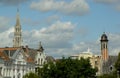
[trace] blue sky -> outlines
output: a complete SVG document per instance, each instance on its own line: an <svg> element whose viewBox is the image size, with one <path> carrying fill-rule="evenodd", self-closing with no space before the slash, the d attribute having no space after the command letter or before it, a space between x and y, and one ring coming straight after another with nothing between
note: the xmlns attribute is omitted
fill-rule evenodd
<svg viewBox="0 0 120 78"><path fill-rule="evenodd" d="M119 23L120 17L120 0L0 0L0 36L0 40L1 42L0 47L11 46L14 44L12 43L13 37L13 33L14 29L13 28L15 24L16 20L16 15L17 7L19 7L20 13L21 25L22 27L23 45L28 45L33 48L38 48L38 42L41 41L45 49L45 53L48 55L55 56L53 57L58 58L64 55L64 56L68 56L76 54L80 54L79 53L87 50L87 48L90 48L92 52L96 54L100 54L100 37L105 31L108 36L109 40L109 54L114 55L116 55L120 50L119 45L120 47L120 30L119 32L120 26L120 21Z"/></svg>

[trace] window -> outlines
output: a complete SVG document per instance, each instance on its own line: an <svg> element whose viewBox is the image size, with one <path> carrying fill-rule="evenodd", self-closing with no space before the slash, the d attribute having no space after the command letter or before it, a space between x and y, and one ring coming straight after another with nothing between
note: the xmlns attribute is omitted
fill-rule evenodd
<svg viewBox="0 0 120 78"><path fill-rule="evenodd" d="M113 70L113 66L111 65L109 69L110 69L111 72Z"/></svg>
<svg viewBox="0 0 120 78"><path fill-rule="evenodd" d="M38 58L38 64L40 64L40 58Z"/></svg>
<svg viewBox="0 0 120 78"><path fill-rule="evenodd" d="M105 48L105 44L103 44L103 48Z"/></svg>
<svg viewBox="0 0 120 78"><path fill-rule="evenodd" d="M42 57L41 60L41 66L43 62L43 61Z"/></svg>

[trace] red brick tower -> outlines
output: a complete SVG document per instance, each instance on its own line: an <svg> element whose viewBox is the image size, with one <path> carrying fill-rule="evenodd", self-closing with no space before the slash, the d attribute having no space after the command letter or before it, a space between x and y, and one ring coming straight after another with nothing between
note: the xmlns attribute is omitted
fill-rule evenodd
<svg viewBox="0 0 120 78"><path fill-rule="evenodd" d="M107 61L109 57L108 52L108 39L106 34L104 33L106 32L104 32L101 37L101 41L100 39L101 43L101 51L102 59L103 61Z"/></svg>

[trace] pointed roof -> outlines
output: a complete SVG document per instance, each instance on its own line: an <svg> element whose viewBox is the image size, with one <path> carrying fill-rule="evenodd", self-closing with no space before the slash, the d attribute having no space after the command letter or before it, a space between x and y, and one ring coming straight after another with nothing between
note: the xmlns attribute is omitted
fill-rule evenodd
<svg viewBox="0 0 120 78"><path fill-rule="evenodd" d="M101 37L101 41L108 41L107 35L104 33L106 32L104 32Z"/></svg>
<svg viewBox="0 0 120 78"><path fill-rule="evenodd" d="M16 26L20 26L20 19L19 12L19 8L17 8L17 12L16 19Z"/></svg>
<svg viewBox="0 0 120 78"><path fill-rule="evenodd" d="M41 42L39 42L39 47L38 51L43 52L44 51L44 47L43 49Z"/></svg>

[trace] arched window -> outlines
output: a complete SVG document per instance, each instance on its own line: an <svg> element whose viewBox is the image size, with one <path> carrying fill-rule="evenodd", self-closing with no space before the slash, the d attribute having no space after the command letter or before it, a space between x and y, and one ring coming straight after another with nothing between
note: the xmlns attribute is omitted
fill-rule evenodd
<svg viewBox="0 0 120 78"><path fill-rule="evenodd" d="M41 66L43 63L43 59L41 57Z"/></svg>
<svg viewBox="0 0 120 78"><path fill-rule="evenodd" d="M40 58L38 58L38 64L40 64Z"/></svg>
<svg viewBox="0 0 120 78"><path fill-rule="evenodd" d="M18 77L16 78L20 78L20 73L18 73Z"/></svg>
<svg viewBox="0 0 120 78"><path fill-rule="evenodd" d="M111 70L109 71L113 71L113 66L111 65L109 69Z"/></svg>

